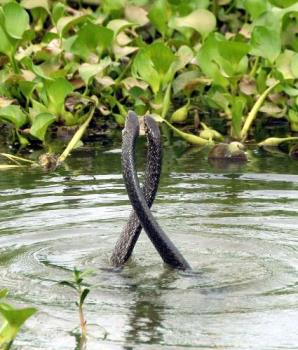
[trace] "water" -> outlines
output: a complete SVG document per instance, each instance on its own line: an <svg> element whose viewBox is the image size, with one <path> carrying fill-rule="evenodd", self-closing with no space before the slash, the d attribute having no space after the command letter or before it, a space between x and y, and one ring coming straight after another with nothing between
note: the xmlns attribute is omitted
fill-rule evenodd
<svg viewBox="0 0 298 350"><path fill-rule="evenodd" d="M39 170L9 171L0 173L0 286L10 289L10 302L38 307L39 312L27 322L15 343L15 349L29 350L38 349L78 349L75 337L72 332L78 325L78 315L73 291L56 283L70 278L73 267L95 269L95 275L87 279L92 285L85 307L89 330L88 349L122 350L139 349L149 350L216 349L254 350L298 349L297 321L298 317L298 219L298 162L287 158L266 156L261 153L251 152L249 164L228 169L218 169L207 163L205 152L166 150L161 184L153 211L160 224L183 253L193 268L193 274L166 269L144 233L135 249L133 260L121 272L111 271L109 263L110 254L131 210L122 180L120 165L120 153L116 150L105 152L97 147L74 153L65 166L52 173L46 173ZM140 145L138 156L140 168L144 160L144 151ZM105 338L102 326L108 333Z"/></svg>

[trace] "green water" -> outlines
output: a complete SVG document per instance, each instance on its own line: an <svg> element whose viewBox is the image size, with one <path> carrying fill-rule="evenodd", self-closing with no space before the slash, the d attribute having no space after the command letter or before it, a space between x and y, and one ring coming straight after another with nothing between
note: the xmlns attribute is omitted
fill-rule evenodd
<svg viewBox="0 0 298 350"><path fill-rule="evenodd" d="M249 163L243 166L234 166L229 169L216 168L208 163L205 153L192 150L178 151L169 148L165 150L162 180L153 211L160 224L179 248L193 268L194 274L187 274L166 269L145 234L141 235L132 260L121 273L110 270L109 258L113 247L130 212L130 207L122 180L119 149L111 148L111 152L105 152L97 146L74 153L65 166L51 173L35 170L8 171L0 173L0 287L9 288L12 302L22 305L32 305L39 309L38 314L29 320L15 343L15 349L47 349L76 350L76 340L71 331L79 324L74 292L56 283L69 277L74 266L94 269L96 274L87 281L94 285L86 301L85 310L90 334L87 349L123 350L138 349L176 349L253 349L257 350L298 349L297 319L298 314L298 162L285 157L274 157L251 151ZM138 160L141 177L144 152L141 144L138 151ZM108 333L104 340L101 325Z"/></svg>

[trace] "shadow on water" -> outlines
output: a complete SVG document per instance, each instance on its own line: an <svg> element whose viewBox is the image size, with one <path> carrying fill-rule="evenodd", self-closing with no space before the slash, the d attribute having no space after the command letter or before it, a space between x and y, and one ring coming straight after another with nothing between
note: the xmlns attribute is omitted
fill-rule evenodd
<svg viewBox="0 0 298 350"><path fill-rule="evenodd" d="M145 234L141 234L132 260L120 273L110 269L109 260L112 249L130 212L130 207L122 180L119 148L107 152L97 147L91 147L83 151L77 150L64 166L51 173L34 170L0 172L0 287L10 288L11 300L21 305L33 305L39 309L38 315L30 319L15 345L22 350L47 349L80 350L79 341L71 332L78 324L78 315L73 292L56 283L69 278L74 267L95 269L96 275L89 280L93 286L86 301L85 310L90 332L86 349L125 350L135 349L146 350L219 349L256 350L297 349L298 261L297 217L298 207L298 162L287 158L276 158L251 150L248 164L223 167L208 163L205 150L167 148L164 153L164 165L160 188L153 211L160 224L173 240L194 269L190 275L165 268ZM138 145L138 163L141 179L145 152L142 142ZM105 339L100 324L108 333Z"/></svg>

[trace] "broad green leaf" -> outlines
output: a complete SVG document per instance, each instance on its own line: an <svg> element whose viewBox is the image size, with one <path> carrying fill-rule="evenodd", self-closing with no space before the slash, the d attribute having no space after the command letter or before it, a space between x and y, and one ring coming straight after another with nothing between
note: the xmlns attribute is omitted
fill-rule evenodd
<svg viewBox="0 0 298 350"><path fill-rule="evenodd" d="M9 308L4 307L1 303L0 308L0 312L5 319L9 324L11 326L12 326L18 330L28 318L32 316L32 315L38 311L34 308L29 308L15 309L11 307Z"/></svg>
<svg viewBox="0 0 298 350"><path fill-rule="evenodd" d="M9 105L9 106L1 108L0 111L0 119L7 121L11 123L17 128L19 128L25 124L27 120L27 118L25 114L22 110L20 106L13 105Z"/></svg>
<svg viewBox="0 0 298 350"><path fill-rule="evenodd" d="M176 58L174 54L172 52L166 45L161 42L156 42L147 47L148 51L148 52L153 63L155 68L159 74L166 74L169 69L171 65L175 60Z"/></svg>
<svg viewBox="0 0 298 350"><path fill-rule="evenodd" d="M256 26L253 30L251 40L251 44L252 48L250 52L253 55L263 57L267 59L272 63L274 62L280 53L281 49L281 43L280 32L277 30L269 29L265 27L261 26Z"/></svg>
<svg viewBox="0 0 298 350"><path fill-rule="evenodd" d="M295 78L298 78L298 53L295 53L292 58L290 65L290 68L292 73Z"/></svg>
<svg viewBox="0 0 298 350"><path fill-rule="evenodd" d="M50 12L49 7L49 5L48 0L22 0L21 3L22 6L27 9L41 8L45 9L48 13Z"/></svg>
<svg viewBox="0 0 298 350"><path fill-rule="evenodd" d="M38 77L47 80L53 80L53 78L49 77L43 70L41 67L42 66L34 65L33 62L30 57L26 57L22 59L22 64L24 65L30 70Z"/></svg>
<svg viewBox="0 0 298 350"><path fill-rule="evenodd" d="M0 24L0 52L6 55L11 56L14 48L10 40L5 32L1 26Z"/></svg>
<svg viewBox="0 0 298 350"><path fill-rule="evenodd" d="M89 84L91 79L96 75L102 72L111 64L111 60L110 57L106 57L108 58L103 59L97 64L93 64L85 63L81 65L79 69L79 73L81 77L84 81L87 87Z"/></svg>
<svg viewBox="0 0 298 350"><path fill-rule="evenodd" d="M167 0L157 0L153 5L150 10L148 14L148 17L153 24L162 35L164 36L167 30L168 26L168 22L170 18L171 14L171 10L167 2Z"/></svg>
<svg viewBox="0 0 298 350"><path fill-rule="evenodd" d="M74 89L72 85L69 81L64 78L61 77L52 82L49 82L47 85L46 91L48 99L48 106L49 112L55 114L56 116L61 114L64 110L64 101L67 95L71 93Z"/></svg>
<svg viewBox="0 0 298 350"><path fill-rule="evenodd" d="M155 94L159 91L161 80L160 76L154 67L153 63L150 56L149 51L145 49L141 49L137 54L134 59L132 67L132 73L134 77L139 78L146 82L150 85L152 89Z"/></svg>
<svg viewBox="0 0 298 350"><path fill-rule="evenodd" d="M222 60L218 50L218 46L219 42L223 40L220 36L213 34L207 38L198 52L197 57L197 61L201 69L206 76L212 78L216 85L226 86L228 85L228 81L222 73L220 68Z"/></svg>
<svg viewBox="0 0 298 350"><path fill-rule="evenodd" d="M59 18L58 22L57 23L57 29L60 36L64 36L69 30L79 24L87 21L90 17L90 15L89 15L85 14L87 15L68 16Z"/></svg>
<svg viewBox="0 0 298 350"><path fill-rule="evenodd" d="M44 113L37 115L33 120L33 121L32 125L30 129L30 134L35 137L42 141L44 141L47 129L48 129L49 125L56 121L56 117L53 115L49 113Z"/></svg>
<svg viewBox="0 0 298 350"><path fill-rule="evenodd" d="M268 4L267 0L248 0L244 1L244 6L245 8L252 17L254 19L258 17L263 13L267 11L269 7Z"/></svg>
<svg viewBox="0 0 298 350"><path fill-rule="evenodd" d="M209 33L215 30L216 26L216 19L212 12L204 9L199 9L194 11L188 15L184 17L179 17L173 18L169 24L169 26L175 29L179 30L179 28L185 28L183 27L191 28L195 30L201 34L203 38L207 37Z"/></svg>
<svg viewBox="0 0 298 350"><path fill-rule="evenodd" d="M63 17L65 12L65 5L60 2L58 2L54 4L52 11L52 18L55 24L57 24L59 20L59 19Z"/></svg>
<svg viewBox="0 0 298 350"><path fill-rule="evenodd" d="M109 13L115 11L121 10L124 6L126 2L126 0L103 0L101 1L104 12Z"/></svg>
<svg viewBox="0 0 298 350"><path fill-rule="evenodd" d="M183 68L188 64L191 62L194 57L194 53L192 49L188 46L184 45L182 47L181 45L176 53L176 57L178 58L174 63L173 61L172 68L175 73L176 72Z"/></svg>
<svg viewBox="0 0 298 350"><path fill-rule="evenodd" d="M232 41L224 40L226 41L220 41L218 44L218 49L219 53L224 59L229 61L232 65L238 65L238 64L244 56L248 53L250 48L248 44L240 42Z"/></svg>
<svg viewBox="0 0 298 350"><path fill-rule="evenodd" d="M71 46L71 52L85 59L87 59L90 54L95 51L98 47L102 50L110 46L112 42L114 33L110 29L96 25L90 22L88 22L78 31L77 36Z"/></svg>
<svg viewBox="0 0 298 350"><path fill-rule="evenodd" d="M286 8L297 3L297 0L269 0L269 2L278 7Z"/></svg>
<svg viewBox="0 0 298 350"><path fill-rule="evenodd" d="M24 33L29 27L29 16L25 9L17 3L12 2L7 4L3 7L3 10L5 18L5 28L7 32L12 38L17 39L22 39Z"/></svg>
<svg viewBox="0 0 298 350"><path fill-rule="evenodd" d="M298 58L298 54L293 51L289 50L285 50L282 54L280 54L276 61L276 67L278 71L282 74L284 79L293 79L298 78L297 63Z"/></svg>

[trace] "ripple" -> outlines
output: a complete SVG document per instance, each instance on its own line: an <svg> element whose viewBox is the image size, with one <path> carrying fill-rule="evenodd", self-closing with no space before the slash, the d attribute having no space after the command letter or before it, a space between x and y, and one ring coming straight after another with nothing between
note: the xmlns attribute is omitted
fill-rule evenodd
<svg viewBox="0 0 298 350"><path fill-rule="evenodd" d="M185 158L183 168L192 168L190 172L172 170L164 173L153 212L159 222L193 267L193 272L182 273L166 268L145 234L141 235L132 260L122 271L114 271L109 264L110 254L130 211L120 171L119 157L117 149L115 153L100 153L97 158L115 156L117 171L111 174L89 172L84 169L73 173L60 170L52 174L34 173L24 184L22 174L12 174L0 187L1 226L0 231L0 286L9 288L12 300L18 304L38 306L39 313L29 321L16 343L20 349L75 349L76 343L71 331L78 325L78 313L75 305L76 295L71 289L58 285L59 281L70 279L73 267L94 269L94 274L87 279L92 288L85 305L88 323L102 326L109 332L105 341L98 327L89 339L90 349L175 349L214 349L257 350L296 349L298 342L296 327L298 312L298 249L297 226L298 198L298 176L294 173L276 174L274 168L261 172L250 172L249 164L244 173L214 173L207 167L194 172L196 165L192 157Z"/></svg>

